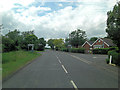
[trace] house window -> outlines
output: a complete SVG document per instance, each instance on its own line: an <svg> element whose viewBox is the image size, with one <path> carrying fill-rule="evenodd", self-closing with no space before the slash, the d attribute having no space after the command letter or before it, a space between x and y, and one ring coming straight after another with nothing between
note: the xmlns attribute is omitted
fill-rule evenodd
<svg viewBox="0 0 120 90"><path fill-rule="evenodd" d="M102 48L102 45L95 45L92 47L97 48Z"/></svg>
<svg viewBox="0 0 120 90"><path fill-rule="evenodd" d="M98 42L100 43L100 39Z"/></svg>

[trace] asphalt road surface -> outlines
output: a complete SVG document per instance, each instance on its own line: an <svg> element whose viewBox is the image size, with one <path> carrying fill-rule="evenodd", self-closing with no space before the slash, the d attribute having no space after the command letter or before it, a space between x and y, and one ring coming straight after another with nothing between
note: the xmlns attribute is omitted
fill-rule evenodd
<svg viewBox="0 0 120 90"><path fill-rule="evenodd" d="M3 88L76 88L76 89L79 88L118 88L118 68L106 64L104 60L108 57L105 55L93 55L87 54L69 53L57 51L47 50L41 54L43 55L41 56L28 65L3 83Z"/></svg>

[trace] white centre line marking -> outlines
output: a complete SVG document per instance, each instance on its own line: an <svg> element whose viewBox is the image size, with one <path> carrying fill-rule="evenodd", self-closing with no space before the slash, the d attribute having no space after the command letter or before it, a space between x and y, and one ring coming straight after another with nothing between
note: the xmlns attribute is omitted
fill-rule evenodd
<svg viewBox="0 0 120 90"><path fill-rule="evenodd" d="M56 57L58 58L57 55Z"/></svg>
<svg viewBox="0 0 120 90"><path fill-rule="evenodd" d="M58 60L60 64L62 63L60 62L62 61Z"/></svg>
<svg viewBox="0 0 120 90"><path fill-rule="evenodd" d="M64 66L62 64L62 67L66 73L68 73Z"/></svg>
<svg viewBox="0 0 120 90"><path fill-rule="evenodd" d="M73 86L75 89L75 90L79 90L78 89L74 82L73 81L72 79L71 82Z"/></svg>

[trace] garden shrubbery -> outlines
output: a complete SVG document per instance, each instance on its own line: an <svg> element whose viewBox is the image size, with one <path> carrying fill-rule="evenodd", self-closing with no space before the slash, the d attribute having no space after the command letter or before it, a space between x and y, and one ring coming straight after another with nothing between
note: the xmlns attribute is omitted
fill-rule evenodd
<svg viewBox="0 0 120 90"><path fill-rule="evenodd" d="M70 51L74 53L84 53L85 52L85 48L71 48Z"/></svg>
<svg viewBox="0 0 120 90"><path fill-rule="evenodd" d="M98 49L93 49L93 54L107 54L109 50L109 48L96 48Z"/></svg>
<svg viewBox="0 0 120 90"><path fill-rule="evenodd" d="M60 50L62 51L69 52L69 49L67 48L61 48Z"/></svg>
<svg viewBox="0 0 120 90"><path fill-rule="evenodd" d="M116 52L118 51L113 50L111 51L109 51L108 54L108 59L106 60L107 62L108 63L110 59L110 54L112 57L112 62L111 63L118 65L119 64L120 66L120 53Z"/></svg>
<svg viewBox="0 0 120 90"><path fill-rule="evenodd" d="M59 50L67 52L80 53L84 53L85 52L85 48L62 48Z"/></svg>

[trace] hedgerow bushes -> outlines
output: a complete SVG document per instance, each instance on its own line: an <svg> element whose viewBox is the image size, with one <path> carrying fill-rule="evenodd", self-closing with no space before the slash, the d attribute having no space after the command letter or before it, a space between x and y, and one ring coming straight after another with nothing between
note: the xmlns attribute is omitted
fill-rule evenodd
<svg viewBox="0 0 120 90"><path fill-rule="evenodd" d="M93 54L107 54L109 50L109 48L96 48L98 49L93 49Z"/></svg>
<svg viewBox="0 0 120 90"><path fill-rule="evenodd" d="M71 48L70 51L74 53L84 53L85 52L85 48Z"/></svg>
<svg viewBox="0 0 120 90"><path fill-rule="evenodd" d="M67 48L61 48L60 50L62 51L69 52L69 49Z"/></svg>
<svg viewBox="0 0 120 90"><path fill-rule="evenodd" d="M63 48L59 50L67 52L80 53L84 53L85 52L85 48Z"/></svg>
<svg viewBox="0 0 120 90"><path fill-rule="evenodd" d="M113 50L111 51L109 51L108 54L108 59L106 59L107 64L108 63L110 59L110 54L112 57L112 62L111 63L118 65L120 65L120 53L116 52L118 51Z"/></svg>

